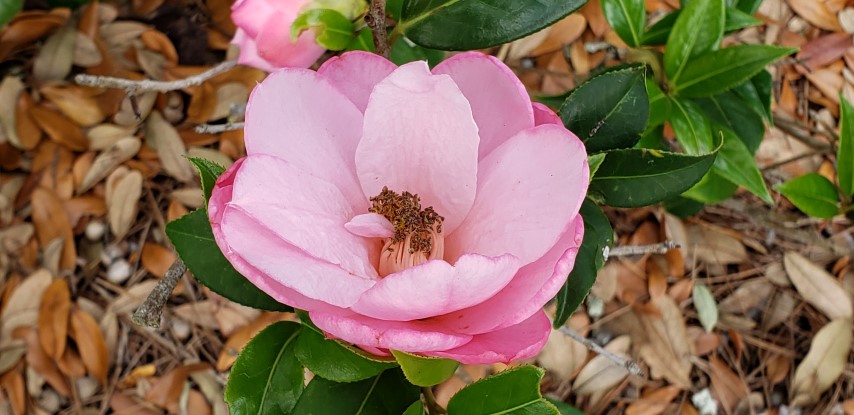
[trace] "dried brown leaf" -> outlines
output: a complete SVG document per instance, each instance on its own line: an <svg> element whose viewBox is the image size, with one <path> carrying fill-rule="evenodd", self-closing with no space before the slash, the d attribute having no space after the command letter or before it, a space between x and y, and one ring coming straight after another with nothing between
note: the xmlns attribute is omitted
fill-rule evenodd
<svg viewBox="0 0 854 415"><path fill-rule="evenodd" d="M96 320L89 314L79 309L75 308L71 314L71 336L75 341L84 364L89 374L101 382L102 386L106 384L108 367L108 350L102 333Z"/></svg>
<svg viewBox="0 0 854 415"><path fill-rule="evenodd" d="M33 76L37 82L41 82L65 79L72 69L74 45L76 37L76 32L73 27L67 25L62 27L47 38L33 62Z"/></svg>
<svg viewBox="0 0 854 415"><path fill-rule="evenodd" d="M27 364L46 380L57 392L67 397L71 395L71 390L68 381L59 370L53 359L45 353L41 346L36 330L28 327L20 327L14 330L13 337L26 341L27 345L27 351L26 360Z"/></svg>
<svg viewBox="0 0 854 415"><path fill-rule="evenodd" d="M787 274L797 290L805 300L831 319L842 318L851 319L854 315L854 310L851 297L846 294L840 283L822 268L796 252L785 252L784 263Z"/></svg>
<svg viewBox="0 0 854 415"><path fill-rule="evenodd" d="M147 118L145 133L148 140L152 142L157 151L158 156L166 172L173 177L183 182L187 182L193 179L194 175L191 165L185 158L187 153L186 148L180 136L175 128L165 120L159 112L155 111Z"/></svg>
<svg viewBox="0 0 854 415"><path fill-rule="evenodd" d="M20 141L21 149L33 150L39 143L42 136L42 132L28 111L35 105L31 95L27 93L22 93L19 97L16 112L16 118L15 125Z"/></svg>
<svg viewBox="0 0 854 415"><path fill-rule="evenodd" d="M73 52L73 58L72 60L75 65L83 67L91 67L99 65L103 62L103 57L97 45L93 39L79 31L75 33L75 46Z"/></svg>
<svg viewBox="0 0 854 415"><path fill-rule="evenodd" d="M31 197L32 217L39 243L44 247L57 238L62 238L64 243L60 265L63 270L72 270L76 265L76 250L72 230L62 203L56 193L43 187L38 187L33 192Z"/></svg>
<svg viewBox="0 0 854 415"><path fill-rule="evenodd" d="M647 392L639 399L627 407L625 411L625 415L655 415L662 414L676 397L682 392L679 388L671 385L667 386Z"/></svg>
<svg viewBox="0 0 854 415"><path fill-rule="evenodd" d="M0 385L6 390L6 394L15 414L22 414L26 413L26 407L27 397L25 385L23 377L19 371L9 371L0 378Z"/></svg>
<svg viewBox="0 0 854 415"><path fill-rule="evenodd" d="M49 137L53 141L73 151L84 151L88 149L89 144L78 125L63 115L54 111L48 109L41 106L37 106L30 109L30 114L36 123Z"/></svg>
<svg viewBox="0 0 854 415"><path fill-rule="evenodd" d="M827 7L824 0L787 0L790 7L799 15L814 25L826 30L837 31L841 30L837 17Z"/></svg>
<svg viewBox="0 0 854 415"><path fill-rule="evenodd" d="M120 239L126 235L135 221L138 211L139 204L138 202L142 194L143 176L136 170L131 170L124 168L120 168L115 170L108 178L107 183L106 202L108 213L108 218L111 230L114 236Z"/></svg>
<svg viewBox="0 0 854 415"><path fill-rule="evenodd" d="M3 130L2 132L12 145L18 148L23 148L16 126L16 106L19 101L19 97L25 89L24 83L16 76L10 76L5 77L0 85L0 126Z"/></svg>
<svg viewBox="0 0 854 415"><path fill-rule="evenodd" d="M588 351L585 346L565 335L559 331L552 329L545 346L538 356L539 365L543 368L553 373L562 381L569 381L573 376L585 362L587 358ZM570 319L569 326L577 331L583 327L589 325L589 319L582 313L576 313Z"/></svg>
<svg viewBox="0 0 854 415"><path fill-rule="evenodd" d="M84 193L110 174L115 168L125 161L133 157L139 150L141 146L141 141L135 137L126 137L117 140L114 144L100 154L95 158L79 186L77 192Z"/></svg>
<svg viewBox="0 0 854 415"><path fill-rule="evenodd" d="M730 413L733 409L742 399L748 395L749 391L748 387L745 381L732 370L723 361L712 355L709 359L712 385L711 387L712 393L723 407L726 413Z"/></svg>
<svg viewBox="0 0 854 415"><path fill-rule="evenodd" d="M693 345L688 337L683 315L681 311L673 299L668 296L661 296L652 299L650 305L659 313L647 312L640 315L642 326L647 335L647 342L640 346L639 352L644 361L650 366L653 378L664 378L674 384L689 390L692 384L689 377L692 366L690 356L694 355Z"/></svg>
<svg viewBox="0 0 854 415"><path fill-rule="evenodd" d="M580 395L589 395L611 389L628 376L629 372L623 367L616 364L604 356L598 355L582 368L578 375L573 383L573 388L574 392ZM605 349L619 356L628 358L627 353L631 344L631 340L629 336L625 335L616 338L607 345Z"/></svg>
<svg viewBox="0 0 854 415"><path fill-rule="evenodd" d="M141 262L143 266L148 272L157 277L162 277L176 259L175 254L169 249L162 245L152 242L146 242L141 253Z"/></svg>
<svg viewBox="0 0 854 415"><path fill-rule="evenodd" d="M55 359L59 359L65 351L68 331L70 310L71 306L70 293L67 282L61 278L53 281L43 294L39 308L39 335L42 347L48 355Z"/></svg>
<svg viewBox="0 0 854 415"><path fill-rule="evenodd" d="M57 106L63 114L80 126L89 127L97 124L106 117L101 110L97 98L92 95L90 90L77 86L46 85L39 90L46 98Z"/></svg>
<svg viewBox="0 0 854 415"><path fill-rule="evenodd" d="M852 323L850 319L840 318L832 321L820 329L813 339L809 351L797 368L792 383L793 397L791 401L791 406L805 406L817 402L822 394L833 385L844 370L852 344Z"/></svg>

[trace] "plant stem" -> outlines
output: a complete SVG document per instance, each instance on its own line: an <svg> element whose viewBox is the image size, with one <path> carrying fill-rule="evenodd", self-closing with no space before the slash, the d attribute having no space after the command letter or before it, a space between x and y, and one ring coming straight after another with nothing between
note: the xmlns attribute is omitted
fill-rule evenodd
<svg viewBox="0 0 854 415"><path fill-rule="evenodd" d="M160 322L163 309L170 296L178 282L187 270L186 266L181 259L176 259L148 296L141 306L131 315L131 320L137 325L157 328L160 326Z"/></svg>
<svg viewBox="0 0 854 415"><path fill-rule="evenodd" d="M674 241L668 240L658 244L646 245L640 245L636 246L632 245L614 247L609 250L606 256L609 257L618 257L638 255L643 255L648 253L661 254L666 254L669 250L681 247Z"/></svg>
<svg viewBox="0 0 854 415"><path fill-rule="evenodd" d="M389 46L386 22L386 15L385 11L386 5L386 0L371 0L371 5L368 13L365 17L365 21L372 31L375 48L377 54L387 58L389 57Z"/></svg>
<svg viewBox="0 0 854 415"><path fill-rule="evenodd" d="M605 349L591 340L584 337L580 334L569 328L564 326L559 329L560 332L577 341L585 346L590 350L610 360L616 364L624 368L633 375L641 377L646 376L640 365L632 360L621 357Z"/></svg>
<svg viewBox="0 0 854 415"><path fill-rule="evenodd" d="M429 415L439 415L447 413L445 409L436 401L436 397L433 393L432 387L422 387L422 392L425 398L426 402L426 410Z"/></svg>
<svg viewBox="0 0 854 415"><path fill-rule="evenodd" d="M96 76L84 74L78 74L75 78L75 82L81 85L94 87L124 89L130 94L140 91L150 91L165 92L183 89L190 87L199 85L215 76L227 71L233 68L237 65L237 61L224 61L201 73L183 79L172 81L141 80L139 81L113 77L103 76Z"/></svg>

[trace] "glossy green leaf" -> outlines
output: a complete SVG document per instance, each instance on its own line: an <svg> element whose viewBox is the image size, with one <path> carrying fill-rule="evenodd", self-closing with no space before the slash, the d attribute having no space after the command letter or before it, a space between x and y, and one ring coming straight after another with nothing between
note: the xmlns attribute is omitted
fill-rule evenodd
<svg viewBox="0 0 854 415"><path fill-rule="evenodd" d="M849 197L854 196L854 108L845 98L840 95L840 128L839 145L837 155L837 176L841 192Z"/></svg>
<svg viewBox="0 0 854 415"><path fill-rule="evenodd" d="M762 70L748 81L734 87L732 91L737 94L740 98L746 102L768 122L772 122L771 105L771 98L773 83L770 73L766 70Z"/></svg>
<svg viewBox="0 0 854 415"><path fill-rule="evenodd" d="M519 39L548 26L556 22L585 4L585 0L404 0L401 17L393 35L403 34L421 46L442 50L468 50L485 48Z"/></svg>
<svg viewBox="0 0 854 415"><path fill-rule="evenodd" d="M720 43L724 32L725 16L725 0L693 0L684 6L675 22L667 40L664 58L664 69L671 84L678 84L683 77L683 72L687 70L689 63L697 56L716 49Z"/></svg>
<svg viewBox="0 0 854 415"><path fill-rule="evenodd" d="M205 198L206 204L210 197L217 178L225 171L225 168L214 162L199 158L195 158L189 157L189 161L196 167L198 172L199 172L202 190Z"/></svg>
<svg viewBox="0 0 854 415"><path fill-rule="evenodd" d="M723 137L723 142L715 161L716 173L728 180L743 187L767 203L773 204L773 200L768 190L753 156L749 150L737 136L726 128L715 128Z"/></svg>
<svg viewBox="0 0 854 415"><path fill-rule="evenodd" d="M588 155L588 164L590 172L590 176L591 180L594 176L605 157L605 153L600 153L596 154Z"/></svg>
<svg viewBox="0 0 854 415"><path fill-rule="evenodd" d="M290 413L304 389L304 370L294 355L295 341L301 329L299 324L291 322L276 322L267 327L252 339L243 349L234 364L226 386L224 396L232 414L280 415Z"/></svg>
<svg viewBox="0 0 854 415"><path fill-rule="evenodd" d="M319 9L316 8L307 10L300 14L292 24L290 33L291 37L291 42L296 42L298 36L305 30L313 30L315 34L315 40L318 45L330 50L337 51L346 49L351 43L355 36L355 29L353 24L348 18L338 11L331 9Z"/></svg>
<svg viewBox="0 0 854 415"><path fill-rule="evenodd" d="M696 215L705 207L704 203L682 196L678 196L678 197L664 201L662 204L665 209L670 213L684 219Z"/></svg>
<svg viewBox="0 0 854 415"><path fill-rule="evenodd" d="M762 2L762 0L736 0L735 6L742 11L751 15L755 14Z"/></svg>
<svg viewBox="0 0 854 415"><path fill-rule="evenodd" d="M713 204L721 202L732 197L738 189L737 185L726 179L717 173L717 167L713 166L709 173L704 177L695 185L683 194L682 196L707 204Z"/></svg>
<svg viewBox="0 0 854 415"><path fill-rule="evenodd" d="M544 398L554 405L558 410L561 415L585 415L585 413L577 408L574 407L564 402L548 397Z"/></svg>
<svg viewBox="0 0 854 415"><path fill-rule="evenodd" d="M276 311L290 311L292 308L278 302L249 282L246 278L236 271L224 256L215 242L209 219L204 209L199 209L167 224L166 233L180 257L199 282L218 294L237 303L254 308Z"/></svg>
<svg viewBox="0 0 854 415"><path fill-rule="evenodd" d="M570 90L563 93L556 95L540 95L532 97L532 100L543 104L556 111L558 111L563 104L572 92L574 91Z"/></svg>
<svg viewBox="0 0 854 415"><path fill-rule="evenodd" d="M403 6L404 0L387 0L386 5L386 10L388 17L395 20L395 21L399 20L401 15Z"/></svg>
<svg viewBox="0 0 854 415"><path fill-rule="evenodd" d="M580 213L584 222L584 236L576 257L574 266L568 278L556 296L556 313L552 324L556 328L563 326L567 320L575 311L582 302L595 282L598 272L605 263L604 250L613 244L613 230L607 217L599 206L589 199L585 198L580 209Z"/></svg>
<svg viewBox="0 0 854 415"><path fill-rule="evenodd" d="M569 96L559 111L563 123L582 140L590 154L611 149L631 147L638 141L646 126L649 115L649 102L644 79L645 68L638 66L631 66L623 69L607 72L597 76L578 86Z"/></svg>
<svg viewBox="0 0 854 415"><path fill-rule="evenodd" d="M23 0L0 0L0 26L4 25L8 22L19 12L20 12L23 6Z"/></svg>
<svg viewBox="0 0 854 415"><path fill-rule="evenodd" d="M647 93L649 100L649 116L647 124L647 128L663 125L669 116L670 108L670 103L666 96L652 77L647 77L645 82Z"/></svg>
<svg viewBox="0 0 854 415"><path fill-rule="evenodd" d="M396 366L393 362L384 363L371 360L360 353L332 339L327 339L319 332L307 326L300 335L296 343L295 355L303 365L316 375L335 382L351 382L358 381L373 377L385 370Z"/></svg>
<svg viewBox="0 0 854 415"><path fill-rule="evenodd" d="M292 412L293 415L336 415L340 414L355 415L400 415L410 407L420 396L420 389L416 386L409 384L400 369L389 369L372 378L356 382L346 383L338 383L319 377L314 377L304 391Z"/></svg>
<svg viewBox="0 0 854 415"><path fill-rule="evenodd" d="M421 401L419 400L411 405L402 415L427 415L426 411Z"/></svg>
<svg viewBox="0 0 854 415"><path fill-rule="evenodd" d="M775 189L788 198L798 209L811 216L821 218L831 218L839 213L838 202L839 204L839 198L836 187L826 178L816 173L809 173L784 183L775 186Z"/></svg>
<svg viewBox="0 0 854 415"><path fill-rule="evenodd" d="M665 142L663 135L664 125L647 128L647 129L642 136L640 141L635 145L635 148L643 148L657 150L665 150L662 147Z"/></svg>
<svg viewBox="0 0 854 415"><path fill-rule="evenodd" d="M720 124L733 131L747 147L751 154L755 154L764 136L765 130L765 125L759 112L754 109L751 105L732 91L728 91L712 97L695 99L695 101L706 115L714 122Z"/></svg>
<svg viewBox="0 0 854 415"><path fill-rule="evenodd" d="M633 47L637 47L641 45L641 38L643 34L646 20L645 0L601 0L602 8L607 21L624 42L628 45Z"/></svg>
<svg viewBox="0 0 854 415"><path fill-rule="evenodd" d="M698 283L694 285L692 292L692 297L695 308L697 311L699 320L706 332L712 332L718 320L719 315L717 305L714 296L706 285Z"/></svg>
<svg viewBox="0 0 854 415"><path fill-rule="evenodd" d="M426 357L415 355L400 351L392 350L391 352L399 364L409 382L415 385L424 387L437 385L452 377L460 363L450 359Z"/></svg>
<svg viewBox="0 0 854 415"><path fill-rule="evenodd" d="M543 369L532 366L520 366L486 378L469 385L461 390L449 400L447 411L448 415L489 415L496 414L555 415L560 415L556 408L541 395L539 383L544 373Z"/></svg>
<svg viewBox="0 0 854 415"><path fill-rule="evenodd" d="M794 53L797 49L766 45L749 44L729 47L701 55L687 62L681 77L678 82L671 79L671 87L674 93L687 97L701 97L715 95L725 91L749 79L761 71L765 66L782 57Z"/></svg>
<svg viewBox="0 0 854 415"><path fill-rule="evenodd" d="M607 205L617 207L639 207L648 206L671 198L682 193L698 182L713 165L716 153L694 156L645 149L611 150L597 172L597 176L591 181L588 194Z"/></svg>
<svg viewBox="0 0 854 415"><path fill-rule="evenodd" d="M375 46L373 40L373 34L369 28L364 28L356 34L356 35L347 47L346 50L351 51L357 50L364 51L375 52Z"/></svg>
<svg viewBox="0 0 854 415"><path fill-rule="evenodd" d="M441 62L445 57L445 52L440 50L431 49L419 46L415 44L410 40L406 38L400 38L393 45L390 52L390 60L397 65L402 65L410 62L423 60L427 61L431 68Z"/></svg>
<svg viewBox="0 0 854 415"><path fill-rule="evenodd" d="M701 155L710 153L715 146L709 121L698 105L690 101L671 98L672 108L669 120L678 141L688 155Z"/></svg>
<svg viewBox="0 0 854 415"><path fill-rule="evenodd" d="M650 27L642 36L642 45L651 46L664 45L667 41L674 24L680 14L681 10L677 10L668 14ZM745 28L762 24L762 21L735 8L728 6L725 10L725 15L724 34Z"/></svg>

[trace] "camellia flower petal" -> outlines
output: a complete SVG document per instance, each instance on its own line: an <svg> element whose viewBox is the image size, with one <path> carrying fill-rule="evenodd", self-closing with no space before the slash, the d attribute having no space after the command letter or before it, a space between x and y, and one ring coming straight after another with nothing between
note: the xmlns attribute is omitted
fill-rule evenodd
<svg viewBox="0 0 854 415"><path fill-rule="evenodd" d="M216 242L238 271L277 300L308 311L314 323L331 337L355 344L371 353L387 355L390 350L454 359L464 363L506 362L532 357L542 348L549 334L549 322L542 308L562 286L572 268L584 232L579 212L590 174L583 145L549 108L531 102L520 82L504 64L492 57L473 52L456 55L430 70L424 61L398 66L376 55L353 51L327 61L317 72L292 68L275 72L254 89L247 107L245 137L248 156L234 164L217 181L208 208Z"/></svg>
<svg viewBox="0 0 854 415"><path fill-rule="evenodd" d="M296 42L291 42L290 33L291 26L304 8L312 0L237 0L232 6L232 19L238 28L232 43L240 48L238 63L270 72L286 67L295 67L306 68L310 66L322 56L326 50L315 42L315 33L310 30L301 33Z"/></svg>

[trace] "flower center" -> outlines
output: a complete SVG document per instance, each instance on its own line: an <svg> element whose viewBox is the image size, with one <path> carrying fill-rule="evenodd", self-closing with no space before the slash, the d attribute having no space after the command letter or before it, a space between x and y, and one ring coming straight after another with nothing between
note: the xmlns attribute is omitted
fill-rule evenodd
<svg viewBox="0 0 854 415"><path fill-rule="evenodd" d="M432 207L422 208L419 196L408 192L403 192L399 194L384 187L378 196L370 198L372 205L369 211L383 216L390 221L394 228L394 235L386 240L380 258L378 273L383 276L423 263L431 259L443 258L444 252L444 237L442 233L442 223L444 218L434 211Z"/></svg>

